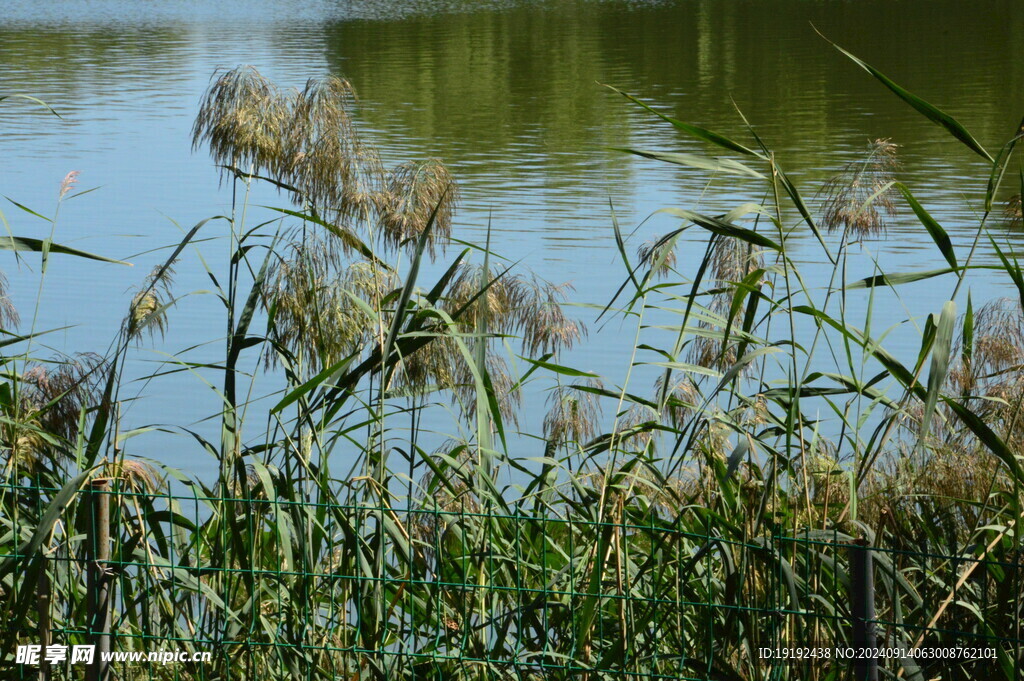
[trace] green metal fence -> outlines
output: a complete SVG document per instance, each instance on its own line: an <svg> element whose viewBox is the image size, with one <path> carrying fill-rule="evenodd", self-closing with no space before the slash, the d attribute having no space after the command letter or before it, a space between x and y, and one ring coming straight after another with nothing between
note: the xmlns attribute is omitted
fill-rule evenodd
<svg viewBox="0 0 1024 681"><path fill-rule="evenodd" d="M365 503L323 504L281 501L255 487L244 495L175 494L80 480L61 490L29 486L0 486L3 622L4 679L54 679L669 679L1018 678L1021 664L1020 567L1017 550L995 550L1013 537L993 531L991 544L965 547L960 555L888 549L883 534L857 538L835 530L782 533L773 527L739 541L722 536L731 520L692 508L673 513L653 502L647 508L613 499L582 499L558 518L549 507L483 508L469 500L423 501L414 508L396 508L368 496ZM136 655L104 664L99 655ZM72 660L92 649L92 664Z"/></svg>

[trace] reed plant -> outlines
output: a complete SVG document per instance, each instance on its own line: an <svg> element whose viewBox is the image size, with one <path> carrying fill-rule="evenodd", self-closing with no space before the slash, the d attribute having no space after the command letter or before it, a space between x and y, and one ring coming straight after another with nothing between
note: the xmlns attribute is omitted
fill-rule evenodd
<svg viewBox="0 0 1024 681"><path fill-rule="evenodd" d="M94 479L111 480L111 556L100 572L112 590L112 628L117 650L213 650L213 662L174 666L124 665L118 678L219 679L849 679L850 667L831 658L770 665L760 648L847 645L852 598L848 546L859 541L874 549L879 644L909 651L925 646L994 646L995 659L909 658L882 662L887 679L1018 678L1024 659L1020 637L1021 368L1024 364L1024 273L999 231L1019 217L1019 197L1000 207L1019 132L993 156L958 122L848 54L889 89L986 161L976 233L969 248L955 248L949 235L898 178L897 147L882 139L807 199L752 126L744 143L670 117L624 92L625 97L727 159L630 148L628 153L758 183L749 200L720 216L667 207L679 227L633 251L613 219L624 283L599 317L617 316L636 333L624 380L567 367L559 354L584 338L586 328L563 310L567 289L513 269L487 246L449 255L459 189L439 159L386 168L353 123L355 98L349 83L331 77L285 92L248 66L215 75L195 121L194 142L220 165L233 197L231 213L196 224L130 296L125 319L106 354L41 361L9 306L0 305L3 342L0 514L2 643L10 673L25 679L37 670L9 663L17 643L88 643L96 629L84 578L95 550ZM207 233L218 228L229 247L222 267L203 260L226 318L222 360L200 365L182 355L161 369L216 377L218 434L176 428L195 449L217 458L216 479L201 480L130 454L145 428L123 433L119 408L127 358L147 334L161 334L174 318L173 269ZM949 301L923 319L916 357L902 358L885 350L875 298L921 281L950 288ZM919 272L884 272L857 244L885 237L887 221L919 222L948 267ZM827 287L811 287L792 254L808 235L832 268ZM969 273L1003 273L1018 295L973 307ZM523 389L548 388L548 414L536 432L516 424ZM48 240L0 239L9 250L39 252L43 278L52 253L98 258L57 244ZM277 188L292 202L287 208L261 209L249 199L257 182ZM690 272L677 252L682 243L705 254ZM73 678L81 670L68 665L40 668L47 678ZM454 415L453 437L432 442L444 413ZM254 399L262 383L282 385L269 404ZM866 298L864 321L850 315L855 296Z"/></svg>

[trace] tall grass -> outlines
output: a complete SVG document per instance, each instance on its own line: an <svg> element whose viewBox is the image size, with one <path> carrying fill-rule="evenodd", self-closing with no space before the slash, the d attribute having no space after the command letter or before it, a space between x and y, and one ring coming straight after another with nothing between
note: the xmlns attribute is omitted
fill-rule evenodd
<svg viewBox="0 0 1024 681"><path fill-rule="evenodd" d="M752 127L746 143L676 120L625 94L683 133L731 155L724 159L633 149L629 153L758 181L751 200L720 216L670 207L680 227L632 253L616 222L613 233L624 265L622 288L601 314L620 316L637 338L622 384L564 365L558 354L583 338L584 328L561 309L567 290L513 270L487 248L446 251L459 196L453 177L436 159L385 170L373 145L356 134L349 83L331 78L283 92L248 66L216 75L195 119L195 145L209 150L233 193L232 213L197 224L135 291L108 353L46 363L32 356L32 337L5 331L0 506L2 646L9 663L16 643L82 643L89 639L84 573L88 568L90 479L112 480L112 558L102 572L113 586L115 648L214 650L213 663L173 666L125 665L120 677L199 679L572 678L845 679L848 667L820 660L772 668L756 652L762 647L845 644L850 607L846 543L863 539L875 548L879 634L886 647L995 645L998 660L887 660L886 674L910 679L1017 678L1022 658L1019 630L1020 368L1024 363L1024 274L1011 253L999 246L1001 222L1019 220L1019 198L1002 213L1003 184L1019 133L993 156L957 122L854 58L896 94L991 164L979 183L984 210L968 253L962 252L898 177L895 145L879 140L824 188L817 202L802 193ZM225 314L224 358L202 366L178 357L166 368L217 376L217 438L180 428L185 439L220 462L215 480L200 480L128 456L119 411L126 359L141 340L174 322L173 269L202 235L215 229L229 241L228 260L220 266L204 261ZM924 320L917 356L902 360L885 350L873 300L877 292L924 280L948 287L950 300ZM881 272L855 245L880 236L898 208L918 220L949 267L925 272ZM961 290L989 246L1021 298L960 307ZM532 439L515 433L517 404L526 382L550 381L549 415ZM810 288L790 251L809 232L833 268L826 288ZM278 187L294 203L261 216L248 197L257 182ZM39 252L44 266L55 251L96 258L55 244L9 236L5 247ZM456 416L456 435L437 450L429 438L444 407ZM693 271L681 271L674 249L699 242L705 256ZM285 381L272 406L253 400L260 380ZM847 312L855 295L868 298L863 329ZM80 668L58 666L41 673L67 679ZM862 264L871 276L850 278Z"/></svg>

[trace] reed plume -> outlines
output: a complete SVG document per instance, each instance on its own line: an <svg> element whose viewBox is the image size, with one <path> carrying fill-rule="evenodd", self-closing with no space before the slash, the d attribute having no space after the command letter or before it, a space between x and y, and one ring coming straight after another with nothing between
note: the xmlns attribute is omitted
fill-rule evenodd
<svg viewBox="0 0 1024 681"><path fill-rule="evenodd" d="M102 397L101 383L106 376L107 363L95 354L83 353L73 357L63 357L47 362L32 363L21 375L18 392L18 410L15 418L6 419L1 429L8 456L5 468L29 472L34 471L40 464L53 465L57 460L66 458L70 446L77 436L88 411L100 404Z"/></svg>
<svg viewBox="0 0 1024 681"><path fill-rule="evenodd" d="M202 99L192 132L194 150L204 143L208 146L214 161L221 166L251 167L256 170L275 169L282 165L284 149L282 131L290 117L286 103L273 83L262 76L253 66L243 65L217 75Z"/></svg>
<svg viewBox="0 0 1024 681"><path fill-rule="evenodd" d="M731 337L726 339L724 326L720 333L710 333L696 336L692 342L689 355L694 364L723 371L734 365L738 359L736 354L737 344L736 334L742 313L739 308L730 318L730 310L736 285L757 269L763 269L764 264L761 252L753 249L751 245L740 239L724 238L714 238L709 255L708 275L718 285L712 292L708 308L713 314L722 317L731 328ZM714 330L714 323L701 319L699 326L710 331Z"/></svg>
<svg viewBox="0 0 1024 681"><path fill-rule="evenodd" d="M1013 229L1019 229L1022 225L1022 201L1021 194L1016 194L1008 200L1004 210L1004 218L1008 228Z"/></svg>
<svg viewBox="0 0 1024 681"><path fill-rule="evenodd" d="M459 200L458 188L448 169L437 158L420 163L409 162L399 165L389 173L377 202L384 241L394 247L414 247L416 241L426 229L433 214L434 223L427 237L427 247L431 255L435 254L437 245L445 245L451 233L453 216Z"/></svg>
<svg viewBox="0 0 1024 681"><path fill-rule="evenodd" d="M63 199L68 192L76 186L80 172L81 171L70 171L61 182L59 190L59 199Z"/></svg>
<svg viewBox="0 0 1024 681"><path fill-rule="evenodd" d="M692 417L700 400L700 391L690 376L675 377L663 373L658 376L655 382L654 388L656 396L666 394L664 418L671 425L676 428L682 428ZM670 381L669 387L666 392L665 388L666 380Z"/></svg>
<svg viewBox="0 0 1024 681"><path fill-rule="evenodd" d="M892 217L896 215L895 192L891 184L899 164L897 153L898 146L887 139L876 139L868 144L868 151L865 159L848 163L842 171L827 182L823 190L824 206L822 221L829 231L841 230L852 240L884 234L886 227L885 216Z"/></svg>
<svg viewBox="0 0 1024 681"><path fill-rule="evenodd" d="M579 389L583 387L601 389L603 385L600 379L592 378L582 382L566 385L558 385L551 391L547 399L549 409L543 421L543 437L549 441L556 443L576 442L582 444L594 438L597 434L602 411L601 405L597 394Z"/></svg>
<svg viewBox="0 0 1024 681"><path fill-rule="evenodd" d="M379 307L381 299L396 284L393 272L364 261L357 261L345 266L335 262L335 251L325 238L309 236L304 243L293 243L289 248L291 257L276 266L269 289L274 316L274 329L278 342L306 363L314 373L356 351L371 340L375 324L363 307L354 302L353 297L363 301L371 309ZM277 364L277 354L273 348L268 348L265 358L269 367Z"/></svg>
<svg viewBox="0 0 1024 681"><path fill-rule="evenodd" d="M520 334L523 351L529 354L556 352L564 348L571 348L584 332L579 324L565 315L561 307L570 288L567 284L555 285L535 278L507 272L493 276L483 292L483 270L479 266L461 265L449 288L444 305L445 310L453 316L462 309L462 313L455 321L463 328L480 328L485 319L489 330L495 333Z"/></svg>
<svg viewBox="0 0 1024 681"><path fill-rule="evenodd" d="M138 341L145 332L152 338L158 334L163 337L168 327L168 308L174 303L171 291L174 275L173 265L155 267L134 294L129 307L129 311L123 323L126 335L129 340Z"/></svg>
<svg viewBox="0 0 1024 681"><path fill-rule="evenodd" d="M7 277L0 271L0 328L7 329L12 329L17 327L20 322L20 316L16 307L10 297L9 292L9 283Z"/></svg>
<svg viewBox="0 0 1024 681"><path fill-rule="evenodd" d="M637 253L641 263L648 267L653 268L654 275L658 277L668 277L676 266L676 254L675 249L677 240L674 236L669 238L659 237L648 241L638 246Z"/></svg>

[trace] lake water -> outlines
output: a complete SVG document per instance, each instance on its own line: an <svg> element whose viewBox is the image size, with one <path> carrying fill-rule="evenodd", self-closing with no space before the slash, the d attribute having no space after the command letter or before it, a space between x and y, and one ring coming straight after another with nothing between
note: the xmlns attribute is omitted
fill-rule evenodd
<svg viewBox="0 0 1024 681"><path fill-rule="evenodd" d="M703 153L709 151L598 84L607 83L637 94L671 115L748 141L735 102L808 196L845 163L862 155L868 139L890 138L901 146L902 178L948 231L963 254L974 233L984 183L981 160L913 111L821 39L813 27L959 119L992 151L1013 134L1024 110L1024 5L1008 1L987 3L866 1L678 2L267 1L5 0L0 18L0 93L33 94L56 108L61 120L22 102L0 103L0 192L47 215L53 211L59 183L68 171L80 170L80 188L101 187L63 207L56 240L135 263L131 268L60 258L47 281L38 329L69 326L43 340L55 351L104 351L112 340L136 285L181 235L180 229L227 210L230 197L205 151L191 151L190 130L199 99L215 69L248 63L286 87L329 72L347 77L359 92L359 122L391 161L442 158L461 183L463 199L455 236L482 242L490 218L495 249L546 278L575 285L575 300L604 303L624 276L612 238L609 200L628 232L661 206L695 207L712 215L761 196L744 183L703 173L625 156L609 146ZM179 376L161 384L132 386L144 399L126 409L127 428L153 422L192 424L217 410L216 396L197 376ZM176 307L166 341L144 347L131 370L142 376L166 356L209 339L216 354L224 323L213 296L195 294ZM943 262L923 229L905 209L884 240L866 246L889 271L942 266ZM580 368L621 376L633 330L614 321L565 360ZM135 451L202 473L213 465L186 440L155 435L139 439ZM2 265L24 318L30 316L37 284L34 260L6 256ZM914 315L937 311L953 286L944 280L904 289ZM49 226L8 204L2 208L15 234L43 238ZM178 295L210 286L197 259L190 256L178 266ZM825 272L819 249L808 234L795 252L809 272ZM674 222L663 215L640 225L631 246L672 229ZM1003 285L984 272L972 279L975 300L1004 294ZM701 256L696 242L681 247L681 269ZM890 298L892 324L908 316L899 301ZM224 246L213 242L202 245L212 263ZM541 412L534 407L525 425L539 426ZM866 258L851 275L873 274ZM283 206L285 200L270 193L259 201ZM1015 245L1020 235L999 233Z"/></svg>

